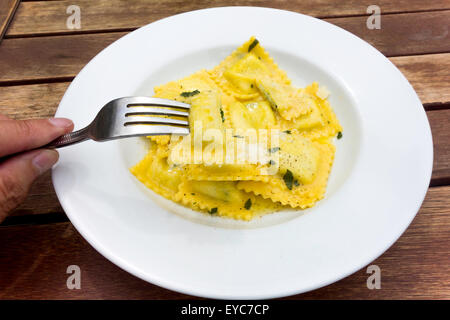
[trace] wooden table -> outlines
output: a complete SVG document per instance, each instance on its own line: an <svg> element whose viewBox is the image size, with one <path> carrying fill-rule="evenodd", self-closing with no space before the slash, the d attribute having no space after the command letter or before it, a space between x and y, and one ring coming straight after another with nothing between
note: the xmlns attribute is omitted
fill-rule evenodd
<svg viewBox="0 0 450 320"><path fill-rule="evenodd" d="M317 17L346 29L369 42L388 57L406 76L417 92L427 113L433 134L434 148L434 167L429 191L419 213L403 236L383 255L371 264L380 266L382 289L369 291L366 286L366 267L343 280L318 290L289 298L296 299L318 298L323 299L404 299L423 298L450 299L450 35L450 0L425 1L421 0L340 0L286 1L251 0L245 1L205 0L184 1L176 0L113 0L21 1L9 27L5 27L17 0L0 0L0 30L5 29L6 33L0 45L0 112L16 119L49 117L53 115L65 90L82 67L103 48L132 30L161 18L196 9L229 5L249 5L277 7ZM188 296L167 290L142 281L116 267L93 249L76 231L66 217L56 197L49 173L35 183L28 198L0 227L0 299L180 299ZM381 8L381 30L369 30L366 26L368 15L365 9L374 2ZM82 271L81 290L69 290L66 286L68 265L79 265ZM67 7L74 4L81 8L81 30L70 30L66 28Z"/></svg>

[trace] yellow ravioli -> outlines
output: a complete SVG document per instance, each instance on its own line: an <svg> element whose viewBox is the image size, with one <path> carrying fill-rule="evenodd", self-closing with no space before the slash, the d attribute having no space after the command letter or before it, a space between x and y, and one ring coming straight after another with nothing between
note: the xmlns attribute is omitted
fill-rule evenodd
<svg viewBox="0 0 450 320"><path fill-rule="evenodd" d="M212 215L217 215L237 219L246 220L250 220L254 217L262 214L279 210L281 206L269 200L264 199L251 193L247 193L236 188L237 182L221 181L184 181L181 186L177 198L185 205L191 206L195 209L204 211Z"/></svg>
<svg viewBox="0 0 450 320"><path fill-rule="evenodd" d="M343 130L327 99L322 99L317 96L318 84L314 82L314 83L301 90L303 95L308 95L313 102L312 107L312 111L308 114L295 118L290 121L283 119L279 119L280 127L283 130L296 130L304 136L313 139L317 139L330 137L334 137L339 132Z"/></svg>
<svg viewBox="0 0 450 320"><path fill-rule="evenodd" d="M317 172L319 160L320 156L324 156L320 152L320 148L317 148L317 143L313 143L312 141L297 134L285 134L280 137L279 166L279 170L280 174L285 174L289 170L293 175L294 179L295 179L302 184L307 184L313 181Z"/></svg>
<svg viewBox="0 0 450 320"><path fill-rule="evenodd" d="M245 43L224 60L216 67L210 71L211 76L226 94L231 95L241 100L246 100L256 98L259 94L256 84L257 78L264 77L269 77L281 83L289 84L290 81L284 71L280 70L273 60L260 45L257 39L253 37Z"/></svg>
<svg viewBox="0 0 450 320"><path fill-rule="evenodd" d="M265 98L269 101L272 106L284 119L289 120L305 115L311 112L314 105L313 99L308 95L302 94L302 92L293 87L293 86L278 82L271 79L261 79L257 81L257 86Z"/></svg>
<svg viewBox="0 0 450 320"><path fill-rule="evenodd" d="M230 118L231 126L236 129L248 129L252 128L257 129L268 129L276 127L276 119L273 111L270 106L268 102L264 101L248 101L243 103L241 102L235 102L228 107L228 113L230 114Z"/></svg>
<svg viewBox="0 0 450 320"><path fill-rule="evenodd" d="M182 180L183 172L180 168L170 167L167 162L167 154L166 147L157 146L157 148L153 147L143 160L129 170L136 176L136 177L150 189L163 196L170 199L175 200L174 195L178 192L178 188Z"/></svg>
<svg viewBox="0 0 450 320"><path fill-rule="evenodd" d="M279 174L269 177L268 183L256 181L240 181L237 186L240 189L260 195L266 199L270 199L275 202L279 202L283 205L288 205L294 208L299 208L304 209L312 206L324 196L328 177L334 157L335 147L329 142L313 142L319 153L317 168L314 174L314 180L303 184L302 182L295 183L296 178L300 179L301 176L293 178L291 189L287 183L284 174Z"/></svg>

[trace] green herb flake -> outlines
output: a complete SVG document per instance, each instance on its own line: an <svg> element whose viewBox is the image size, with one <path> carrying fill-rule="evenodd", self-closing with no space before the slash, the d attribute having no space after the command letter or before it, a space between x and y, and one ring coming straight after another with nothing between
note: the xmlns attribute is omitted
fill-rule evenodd
<svg viewBox="0 0 450 320"><path fill-rule="evenodd" d="M245 207L246 210L249 210L251 208L252 204L251 199L248 199L245 203L244 207Z"/></svg>
<svg viewBox="0 0 450 320"><path fill-rule="evenodd" d="M216 214L218 212L218 208L216 207L214 208L213 208L208 212L211 214Z"/></svg>
<svg viewBox="0 0 450 320"><path fill-rule="evenodd" d="M294 184L295 186L299 186L301 184L297 181L299 180L294 180Z"/></svg>
<svg viewBox="0 0 450 320"><path fill-rule="evenodd" d="M268 149L269 153L274 153L282 149L279 148L281 147L276 147Z"/></svg>
<svg viewBox="0 0 450 320"><path fill-rule="evenodd" d="M258 46L259 41L256 39L249 45L248 50L249 53L257 44Z"/></svg>
<svg viewBox="0 0 450 320"><path fill-rule="evenodd" d="M238 135L233 135L233 137L238 138L244 138L244 136Z"/></svg>
<svg viewBox="0 0 450 320"><path fill-rule="evenodd" d="M337 137L337 139L341 139L343 136L342 132L338 132Z"/></svg>
<svg viewBox="0 0 450 320"><path fill-rule="evenodd" d="M293 182L294 180L292 172L289 170L287 170L283 177L283 179L286 185L289 190L292 190Z"/></svg>
<svg viewBox="0 0 450 320"><path fill-rule="evenodd" d="M222 108L220 108L220 113L222 121L223 123L225 120L224 113Z"/></svg>
<svg viewBox="0 0 450 320"><path fill-rule="evenodd" d="M291 130L287 130L283 131L283 132L287 134L291 134Z"/></svg>
<svg viewBox="0 0 450 320"><path fill-rule="evenodd" d="M274 165L277 163L275 161L271 159L268 163L270 165Z"/></svg>
<svg viewBox="0 0 450 320"><path fill-rule="evenodd" d="M190 91L182 92L180 95L180 96L185 97L191 97L200 93L200 91L198 90L193 90L195 91L192 91L188 92Z"/></svg>

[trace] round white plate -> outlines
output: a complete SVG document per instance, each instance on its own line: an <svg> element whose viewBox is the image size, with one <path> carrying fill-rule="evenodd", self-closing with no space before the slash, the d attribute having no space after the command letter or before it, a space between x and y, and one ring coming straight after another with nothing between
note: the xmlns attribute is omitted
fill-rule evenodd
<svg viewBox="0 0 450 320"><path fill-rule="evenodd" d="M347 276L368 264L390 247L409 225L422 203L430 180L432 165L432 140L428 121L420 101L408 82L389 60L368 44L350 33L326 22L296 13L265 8L228 7L194 11L161 20L134 31L112 44L95 57L78 75L65 93L56 115L73 119L78 129L88 124L105 103L117 97L140 94L151 95L153 86L184 77L200 69L213 67L251 36L255 36L297 86L304 86L314 81L327 86L331 93L330 101L344 129L343 138L336 141L337 153L325 198L308 211L289 211L270 215L251 223L231 222L218 218L210 218L163 200L137 182L128 170L146 151L141 138L103 143L89 141L60 150L61 158L53 173L53 180L58 197L71 222L90 244L112 262L138 277L166 288L197 296L232 299L281 297L319 288Z"/></svg>

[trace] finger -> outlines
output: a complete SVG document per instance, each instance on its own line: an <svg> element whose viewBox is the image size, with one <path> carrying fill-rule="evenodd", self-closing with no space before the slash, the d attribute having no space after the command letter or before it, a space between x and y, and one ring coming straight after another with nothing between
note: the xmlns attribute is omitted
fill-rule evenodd
<svg viewBox="0 0 450 320"><path fill-rule="evenodd" d="M12 120L10 118L5 115L0 114L0 120Z"/></svg>
<svg viewBox="0 0 450 320"><path fill-rule="evenodd" d="M0 120L0 157L32 149L38 148L50 142L60 136L73 130L73 123L71 120L62 118L54 118L50 119L28 120Z"/></svg>
<svg viewBox="0 0 450 320"><path fill-rule="evenodd" d="M57 161L59 156L55 150L42 149L40 150L33 150L13 157L6 160L0 164L0 222L6 217L8 213L18 206L25 198L34 180L40 175L52 167Z"/></svg>

